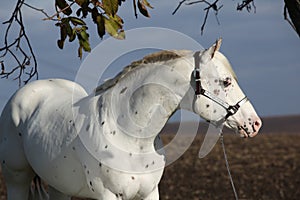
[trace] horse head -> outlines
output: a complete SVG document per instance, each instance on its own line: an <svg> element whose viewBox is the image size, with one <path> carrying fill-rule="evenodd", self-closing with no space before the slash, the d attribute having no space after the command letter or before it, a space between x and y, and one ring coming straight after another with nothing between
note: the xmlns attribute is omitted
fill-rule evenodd
<svg viewBox="0 0 300 200"><path fill-rule="evenodd" d="M191 84L195 92L193 103L193 111L206 120L218 126L222 124L237 132L243 137L254 137L258 132L262 124L262 122L249 100L240 87L238 83L237 78L228 60L219 50L221 43L221 38L216 43L209 48L203 51L197 52L194 55L195 65L195 69L191 79Z"/></svg>

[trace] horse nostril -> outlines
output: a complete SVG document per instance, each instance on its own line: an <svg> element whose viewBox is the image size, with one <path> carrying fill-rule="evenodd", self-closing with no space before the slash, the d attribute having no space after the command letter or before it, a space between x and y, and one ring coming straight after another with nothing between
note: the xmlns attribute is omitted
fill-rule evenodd
<svg viewBox="0 0 300 200"><path fill-rule="evenodd" d="M253 125L255 125L253 127L255 132L257 132L260 128L262 124L260 120L256 120L258 121L255 121Z"/></svg>

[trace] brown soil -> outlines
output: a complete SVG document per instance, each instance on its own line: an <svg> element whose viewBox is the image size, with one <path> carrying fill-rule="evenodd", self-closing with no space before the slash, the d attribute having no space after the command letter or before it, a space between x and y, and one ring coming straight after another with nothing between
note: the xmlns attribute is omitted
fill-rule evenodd
<svg viewBox="0 0 300 200"><path fill-rule="evenodd" d="M226 134L224 137L225 144L234 182L238 193L239 199L263 199L267 200L286 199L284 200L300 199L300 192L299 188L300 184L300 135L294 134L261 134L252 139L242 139L235 135ZM174 200L225 199L234 199L234 195L229 180L222 151L221 145L218 143L209 155L202 159L197 158L198 152L204 136L199 135L182 157L172 164L166 167L160 186L160 196L162 200L170 199ZM6 199L5 185L1 177L0 200ZM162 137L166 144L173 138L173 135L165 134Z"/></svg>

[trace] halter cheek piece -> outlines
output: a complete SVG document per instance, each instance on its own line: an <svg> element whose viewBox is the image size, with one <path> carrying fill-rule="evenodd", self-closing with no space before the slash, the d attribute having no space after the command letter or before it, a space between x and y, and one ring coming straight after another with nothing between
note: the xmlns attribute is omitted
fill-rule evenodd
<svg viewBox="0 0 300 200"><path fill-rule="evenodd" d="M212 94L208 91L203 88L201 84L200 71L199 61L198 63L197 61L195 67L194 71L195 87L195 93L196 97L204 96L209 99L223 107L227 112L227 113L221 122L226 120L231 116L235 114L243 104L247 102L248 100L247 96L246 96L239 101L234 105L229 105L228 103Z"/></svg>

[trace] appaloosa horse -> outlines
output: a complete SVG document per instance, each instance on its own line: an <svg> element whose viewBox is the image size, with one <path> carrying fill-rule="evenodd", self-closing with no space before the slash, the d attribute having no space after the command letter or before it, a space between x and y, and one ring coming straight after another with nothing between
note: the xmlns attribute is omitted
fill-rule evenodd
<svg viewBox="0 0 300 200"><path fill-rule="evenodd" d="M38 80L28 84L17 91L8 102L2 113L0 121L0 158L9 200L45 199L49 198L54 200L69 199L73 196L103 200L134 199L155 200L159 199L158 185L163 172L165 161L161 143L158 134L172 114L179 109L185 109L195 113L207 120L215 123L221 122L244 137L252 137L256 135L262 123L251 104L238 85L236 76L224 55L219 52L220 39L214 45L206 50L197 52L185 51L163 51L146 56L142 60L134 62L126 68L114 78L101 85L90 95L79 85L71 81L59 79ZM33 178L38 176L49 185L49 197L37 182L36 190L30 189Z"/></svg>

